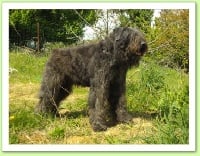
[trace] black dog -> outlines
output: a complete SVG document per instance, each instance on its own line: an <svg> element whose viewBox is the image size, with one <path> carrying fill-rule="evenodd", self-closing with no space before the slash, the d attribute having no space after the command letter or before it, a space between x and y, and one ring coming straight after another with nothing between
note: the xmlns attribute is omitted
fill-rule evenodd
<svg viewBox="0 0 200 156"><path fill-rule="evenodd" d="M58 108L61 101L69 95L72 90L72 86L73 84L90 87L89 100L88 98L89 108L89 119L94 131L100 131L104 130L118 122L127 122L131 120L131 118L126 109L126 100L125 96L126 86L126 75L128 68L134 65L138 65L141 57L147 50L147 44L143 35L139 30L126 27L120 27L115 29L110 35L103 40L97 43L79 47L63 49L57 49L53 51L52 55L46 65L40 92L39 97L40 98L39 103L36 107L36 111L40 113L49 113L54 114L58 113Z"/></svg>

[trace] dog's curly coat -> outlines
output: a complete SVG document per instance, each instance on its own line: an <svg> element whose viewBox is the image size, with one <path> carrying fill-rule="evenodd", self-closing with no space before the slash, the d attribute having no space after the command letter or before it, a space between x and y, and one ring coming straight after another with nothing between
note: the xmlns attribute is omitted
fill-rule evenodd
<svg viewBox="0 0 200 156"><path fill-rule="evenodd" d="M36 107L36 111L40 113L49 113L54 114L58 113L58 108L61 101L69 95L72 90L72 84L91 87L88 100L89 106L89 120L94 131L100 131L104 130L118 122L127 122L131 120L131 118L126 109L126 100L125 95L126 87L125 83L126 81L126 75L128 68L134 65L138 65L141 57L147 50L147 44L143 35L139 30L126 27L120 27L115 29L110 35L103 40L97 43L73 48L61 49L55 49L53 52L46 65L40 92L39 97L39 103Z"/></svg>

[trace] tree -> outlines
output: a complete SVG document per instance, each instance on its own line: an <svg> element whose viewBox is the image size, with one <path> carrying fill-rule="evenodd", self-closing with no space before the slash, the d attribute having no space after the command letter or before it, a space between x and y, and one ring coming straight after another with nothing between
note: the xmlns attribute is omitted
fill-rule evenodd
<svg viewBox="0 0 200 156"><path fill-rule="evenodd" d="M69 44L77 42L83 35L83 28L87 25L91 25L95 23L97 19L95 10L85 10L87 9L81 10L75 10L69 9L65 10L57 9L36 9L38 10L30 9L13 9L15 10L10 10L9 15L9 22L10 42L13 43L22 44L21 42L29 39L35 36L36 36L36 26L38 22L40 25L40 36L42 36L46 41L53 42L58 41L63 42L67 44Z"/></svg>
<svg viewBox="0 0 200 156"><path fill-rule="evenodd" d="M97 38L102 38L109 34L113 28L120 26L125 27L136 27L143 31L144 33L148 33L149 30L151 25L151 21L153 14L153 10L135 9L127 9L129 10L123 9L106 9L104 10L96 10L98 21L93 28L94 32L95 33Z"/></svg>
<svg viewBox="0 0 200 156"><path fill-rule="evenodd" d="M189 10L185 9L184 10L180 9L178 10L162 10L159 18L156 19L155 24L155 28L153 29L154 35L151 42L152 54L153 58L157 60L157 62L163 65L168 66L174 68L178 67L184 69L189 70Z"/></svg>
<svg viewBox="0 0 200 156"><path fill-rule="evenodd" d="M153 10L149 9L130 9L126 10L118 10L118 11L120 14L119 19L121 24L119 25L124 26L136 27L138 28L145 33L145 34L149 32L151 25L151 23L153 15Z"/></svg>
<svg viewBox="0 0 200 156"><path fill-rule="evenodd" d="M93 39L101 39L103 38L112 32L112 31L115 27L119 26L118 14L114 12L116 11L112 9L98 9L97 11L96 9L97 22L91 27L90 28L93 32Z"/></svg>

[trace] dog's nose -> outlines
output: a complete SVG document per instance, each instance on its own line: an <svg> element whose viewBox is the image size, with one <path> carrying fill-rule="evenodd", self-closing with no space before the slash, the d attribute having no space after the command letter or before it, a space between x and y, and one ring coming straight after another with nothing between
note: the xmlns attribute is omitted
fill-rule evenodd
<svg viewBox="0 0 200 156"><path fill-rule="evenodd" d="M143 54L147 51L147 43L145 42L141 42L140 52Z"/></svg>

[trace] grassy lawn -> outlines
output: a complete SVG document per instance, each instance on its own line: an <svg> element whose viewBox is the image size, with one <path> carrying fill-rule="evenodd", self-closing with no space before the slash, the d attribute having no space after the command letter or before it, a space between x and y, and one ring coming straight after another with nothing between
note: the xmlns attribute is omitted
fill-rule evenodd
<svg viewBox="0 0 200 156"><path fill-rule="evenodd" d="M64 100L60 108L61 116L56 118L45 118L39 115L34 114L34 108L38 101L37 95L39 90L43 70L48 56L37 56L26 53L10 53L9 60L10 67L17 70L9 74L9 142L12 144L188 144L189 138L189 125L188 108L189 104L188 83L188 75L182 72L171 69L158 66L153 63L149 63L141 62L141 64L138 68L134 68L129 71L127 77L127 103L129 112L133 115L133 121L127 124L121 124L110 128L104 132L93 132L88 120L87 111L87 101L89 88L84 88L75 86L72 94Z"/></svg>

